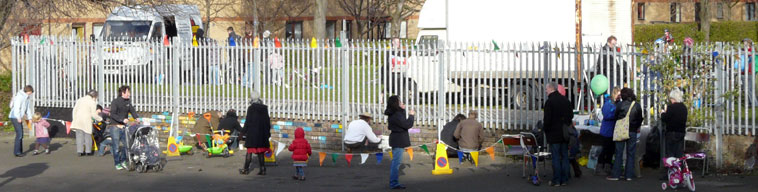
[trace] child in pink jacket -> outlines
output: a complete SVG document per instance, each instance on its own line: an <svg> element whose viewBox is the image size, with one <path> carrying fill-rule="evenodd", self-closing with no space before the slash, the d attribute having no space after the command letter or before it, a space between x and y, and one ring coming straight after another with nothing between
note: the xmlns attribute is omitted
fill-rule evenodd
<svg viewBox="0 0 758 192"><path fill-rule="evenodd" d="M41 114L38 112L34 114L33 119L32 119L35 132L36 140L35 150L32 155L37 155L41 152L39 152L40 146L41 145L45 148L45 152L46 154L50 154L49 147L50 140L48 132L48 127L49 129L50 125L45 119L41 118Z"/></svg>

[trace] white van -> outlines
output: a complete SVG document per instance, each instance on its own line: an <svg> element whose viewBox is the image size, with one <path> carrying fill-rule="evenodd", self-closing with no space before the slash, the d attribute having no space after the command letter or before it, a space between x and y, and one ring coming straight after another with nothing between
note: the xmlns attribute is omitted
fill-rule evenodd
<svg viewBox="0 0 758 192"><path fill-rule="evenodd" d="M153 6L118 7L108 16L98 39L104 41L104 45L101 55L105 65L104 74L109 75L136 74L145 73L142 69L152 70L156 67L154 62L158 52L148 47L148 41L162 41L165 35L174 42L191 45L193 37L199 29L203 29L201 15L197 7L193 5L161 5ZM183 57L178 57L186 60L182 64L188 65L190 57ZM179 41L174 40L179 37ZM152 74L149 70L147 74Z"/></svg>

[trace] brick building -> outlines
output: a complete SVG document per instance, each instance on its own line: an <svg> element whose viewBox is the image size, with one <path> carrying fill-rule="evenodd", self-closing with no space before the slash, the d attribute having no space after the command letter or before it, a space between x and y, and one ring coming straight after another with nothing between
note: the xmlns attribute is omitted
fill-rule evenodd
<svg viewBox="0 0 758 192"><path fill-rule="evenodd" d="M685 23L698 22L701 18L700 14L704 7L700 0L633 0L633 18L636 24L678 23ZM758 21L756 6L758 1L754 0L711 0L709 4L713 22L724 21Z"/></svg>

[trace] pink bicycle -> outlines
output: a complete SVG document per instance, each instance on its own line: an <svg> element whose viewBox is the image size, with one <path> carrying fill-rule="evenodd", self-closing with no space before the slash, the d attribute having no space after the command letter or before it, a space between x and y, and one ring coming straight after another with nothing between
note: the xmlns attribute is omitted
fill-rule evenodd
<svg viewBox="0 0 758 192"><path fill-rule="evenodd" d="M663 158L664 166L668 168L668 183L664 181L661 185L662 189L665 190L669 187L675 189L683 183L690 191L695 191L695 185L693 175L689 169L686 160L696 158L700 159L705 158L705 153L695 153L693 154L685 154L685 156L680 158L673 157Z"/></svg>

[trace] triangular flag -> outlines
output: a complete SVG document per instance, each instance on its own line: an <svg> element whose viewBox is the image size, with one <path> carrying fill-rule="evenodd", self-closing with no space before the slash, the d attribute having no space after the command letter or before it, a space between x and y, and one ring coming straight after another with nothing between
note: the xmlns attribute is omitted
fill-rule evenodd
<svg viewBox="0 0 758 192"><path fill-rule="evenodd" d="M427 155L430 155L428 148L426 144L424 144L419 147L421 148L425 151Z"/></svg>
<svg viewBox="0 0 758 192"><path fill-rule="evenodd" d="M163 45L165 46L169 46L170 44L169 40L167 35L164 35L163 41Z"/></svg>
<svg viewBox="0 0 758 192"><path fill-rule="evenodd" d="M406 148L406 152L407 152L411 161L413 160L413 148Z"/></svg>
<svg viewBox="0 0 758 192"><path fill-rule="evenodd" d="M28 34L24 34L24 38L22 39L24 39L24 43L27 44L28 44L30 38Z"/></svg>
<svg viewBox="0 0 758 192"><path fill-rule="evenodd" d="M46 39L45 37L42 37L40 41L40 45L44 43Z"/></svg>
<svg viewBox="0 0 758 192"><path fill-rule="evenodd" d="M475 164L475 166L479 167L478 166L478 162L479 152L477 151L472 151L474 152L470 152L470 154Z"/></svg>
<svg viewBox="0 0 758 192"><path fill-rule="evenodd" d="M336 165L336 159L338 158L338 154L337 153L333 153L331 154L333 163Z"/></svg>
<svg viewBox="0 0 758 192"><path fill-rule="evenodd" d="M283 151L284 148L286 148L286 144L281 142L278 142L277 150L276 151L275 155L278 156L281 151Z"/></svg>
<svg viewBox="0 0 758 192"><path fill-rule="evenodd" d="M322 166L323 166L323 162L326 156L326 153L324 152L319 152L319 165Z"/></svg>
<svg viewBox="0 0 758 192"><path fill-rule="evenodd" d="M257 37L255 37L253 42L253 46L254 48L258 48L259 46L259 38Z"/></svg>
<svg viewBox="0 0 758 192"><path fill-rule="evenodd" d="M502 144L503 142L502 138L501 140L497 141L499 142L496 142Z"/></svg>
<svg viewBox="0 0 758 192"><path fill-rule="evenodd" d="M382 159L383 157L383 153L376 153L375 155L377 160L377 164L381 164Z"/></svg>
<svg viewBox="0 0 758 192"><path fill-rule="evenodd" d="M229 42L229 46L236 46L236 41L234 37L229 37L228 42L229 40L228 44Z"/></svg>
<svg viewBox="0 0 758 192"><path fill-rule="evenodd" d="M494 46L494 51L496 51L500 50L500 49L497 43L493 40L492 41L492 42Z"/></svg>
<svg viewBox="0 0 758 192"><path fill-rule="evenodd" d="M457 151L458 158L459 160L459 164L462 164L464 156L464 153L460 151Z"/></svg>
<svg viewBox="0 0 758 192"><path fill-rule="evenodd" d="M318 46L318 44L314 36L311 40L311 42L310 47L313 48L317 48Z"/></svg>
<svg viewBox="0 0 758 192"><path fill-rule="evenodd" d="M353 154L345 154L345 158L348 164L349 167L351 165L351 161L353 156Z"/></svg>
<svg viewBox="0 0 758 192"><path fill-rule="evenodd" d="M50 114L49 110L46 115L42 118L47 119L48 119L50 115Z"/></svg>
<svg viewBox="0 0 758 192"><path fill-rule="evenodd" d="M198 45L197 39L195 35L193 35L192 41L192 45L195 47L199 46Z"/></svg>
<svg viewBox="0 0 758 192"><path fill-rule="evenodd" d="M370 155L366 153L362 153L361 156L361 164L364 164L369 156Z"/></svg>
<svg viewBox="0 0 758 192"><path fill-rule="evenodd" d="M491 159L492 160L494 161L495 160L494 147L495 146L491 146L487 148L486 151L489 155Z"/></svg>
<svg viewBox="0 0 758 192"><path fill-rule="evenodd" d="M70 132L72 124L70 121L66 121L65 124L67 131L67 132L65 133L70 134Z"/></svg>
<svg viewBox="0 0 758 192"><path fill-rule="evenodd" d="M339 38L336 38L335 41L335 47L339 48L342 47L342 44Z"/></svg>
<svg viewBox="0 0 758 192"><path fill-rule="evenodd" d="M281 48L282 46L281 42L279 41L278 37L276 37L274 38L275 48Z"/></svg>

